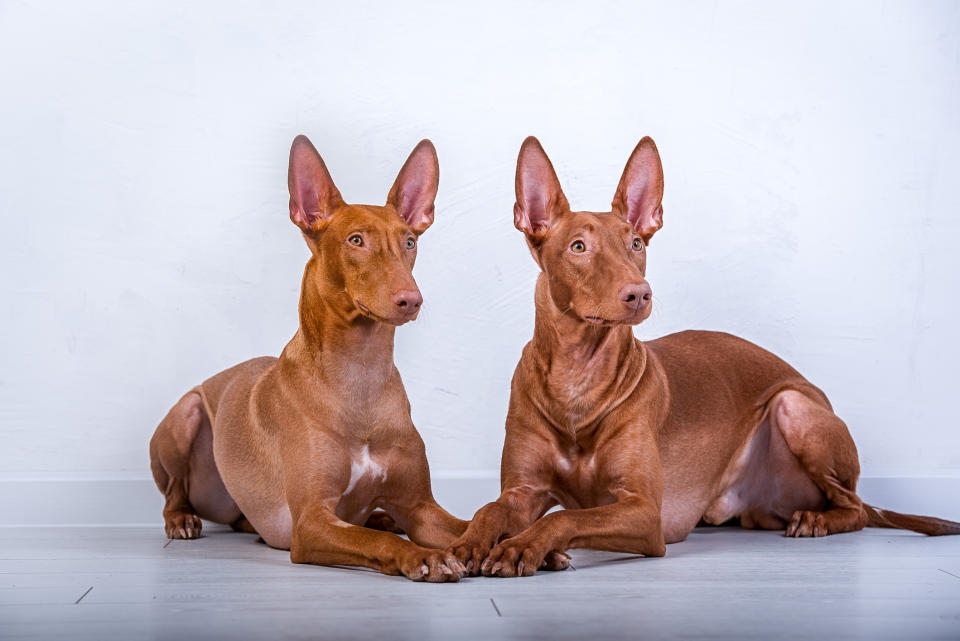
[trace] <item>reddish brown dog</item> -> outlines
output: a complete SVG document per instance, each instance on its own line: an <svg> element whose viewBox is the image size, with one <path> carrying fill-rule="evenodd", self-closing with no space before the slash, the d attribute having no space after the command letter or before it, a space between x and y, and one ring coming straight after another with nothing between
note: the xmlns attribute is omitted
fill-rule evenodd
<svg viewBox="0 0 960 641"><path fill-rule="evenodd" d="M258 533L269 546L289 550L292 562L365 566L416 580L457 581L465 568L450 554L432 548L443 548L463 532L467 524L444 511L433 498L423 442L412 424L409 404L393 358L394 328L417 317L422 299L411 272L416 258L418 237L432 224L439 169L433 144L422 140L404 164L384 206L346 205L316 150L305 136L294 139L289 164L290 218L301 230L311 252L302 281L299 330L279 356L253 359L218 374L187 393L161 422L150 444L151 466L157 484L167 499L163 512L167 535L174 539L200 536L201 518ZM386 529L396 525L408 534L410 540L364 526Z"/></svg>
<svg viewBox="0 0 960 641"><path fill-rule="evenodd" d="M528 137L520 151L516 179L515 225L525 234L531 252L542 271L536 285L536 319L533 339L525 348L513 378L501 471L502 493L498 500L480 509L464 535L449 547L471 572L506 577L532 575L538 568L565 569L565 549L589 548L656 556L665 555L665 543L682 541L701 520L716 525L736 518L744 528L786 529L786 536L802 537L860 530L864 525L913 529L928 534L958 534L960 523L872 509L855 494L859 470L857 450L844 423L833 412L825 395L780 358L746 341L720 332L686 331L645 343L635 339L631 328L651 315L651 289L645 278L647 244L662 224L663 173L657 148L650 138L642 139L627 162L609 213L571 212L549 159L536 139ZM567 509L543 515L557 503Z"/></svg>

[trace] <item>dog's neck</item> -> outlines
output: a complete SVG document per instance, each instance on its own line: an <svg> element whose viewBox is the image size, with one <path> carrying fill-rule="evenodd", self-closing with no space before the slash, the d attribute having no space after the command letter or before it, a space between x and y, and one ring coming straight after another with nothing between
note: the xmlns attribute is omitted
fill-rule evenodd
<svg viewBox="0 0 960 641"><path fill-rule="evenodd" d="M391 380L395 370L393 356L395 327L364 316L343 289L326 291L307 285L312 281L305 272L299 305L299 329L281 355L281 361L294 364L299 373L326 386L355 394L362 391L376 393ZM315 264L308 264L307 271L321 268Z"/></svg>
<svg viewBox="0 0 960 641"><path fill-rule="evenodd" d="M530 352L536 368L544 379L549 401L554 407L544 407L552 422L571 433L595 423L623 401L637 385L645 370L647 358L646 351L641 343L636 340L630 325L595 325L557 307L550 294L546 276L541 272L536 285L536 314L534 334Z"/></svg>

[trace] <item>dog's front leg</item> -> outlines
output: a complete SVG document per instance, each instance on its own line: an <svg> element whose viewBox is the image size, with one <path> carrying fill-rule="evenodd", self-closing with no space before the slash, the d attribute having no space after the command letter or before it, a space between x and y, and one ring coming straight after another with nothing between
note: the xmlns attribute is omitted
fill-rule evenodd
<svg viewBox="0 0 960 641"><path fill-rule="evenodd" d="M463 534L469 523L455 517L438 505L432 494L429 468L421 439L415 438L406 444L406 449L396 444L393 450L398 457L391 466L389 472L389 485L384 490L382 507L395 520L397 525L414 542L425 547L442 549Z"/></svg>
<svg viewBox="0 0 960 641"><path fill-rule="evenodd" d="M532 421L522 412L511 410L507 420L507 427L501 467L501 495L497 500L484 506L477 511L465 533L447 547L467 569L468 574L478 575L483 560L494 545L504 538L521 532L557 502L550 494L552 475L552 459L554 448L548 429L536 421ZM564 556L550 559L548 566L552 569L565 569L568 559Z"/></svg>
<svg viewBox="0 0 960 641"><path fill-rule="evenodd" d="M324 565L346 565L367 567L392 575L401 574L415 581L441 582L458 581L466 571L453 555L437 550L428 549L391 533L352 525L339 519L329 507L321 504L313 504L301 509L292 509L294 524L290 554L291 562Z"/></svg>
<svg viewBox="0 0 960 641"><path fill-rule="evenodd" d="M398 518L398 522L411 540L420 545L431 548L443 548L449 545L467 530L469 522L456 518L441 507L432 498L425 500L412 507L405 515Z"/></svg>
<svg viewBox="0 0 960 641"><path fill-rule="evenodd" d="M467 572L474 575L479 574L482 561L494 545L502 538L522 531L549 507L549 496L546 488L539 488L529 485L521 485L506 489L497 500L480 508L462 536L448 546L447 551L453 553L460 562L465 564Z"/></svg>
<svg viewBox="0 0 960 641"><path fill-rule="evenodd" d="M662 530L659 502L638 494L623 492L615 503L595 508L564 510L545 515L526 530L495 545L480 568L485 575L502 577L531 576L543 566L548 557L572 548L586 548L662 557L666 553Z"/></svg>

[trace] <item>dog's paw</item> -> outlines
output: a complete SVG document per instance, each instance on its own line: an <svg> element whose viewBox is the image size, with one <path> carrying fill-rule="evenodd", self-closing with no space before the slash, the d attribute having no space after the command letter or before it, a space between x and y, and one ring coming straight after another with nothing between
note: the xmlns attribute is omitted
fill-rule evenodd
<svg viewBox="0 0 960 641"><path fill-rule="evenodd" d="M785 537L822 537L828 534L824 515L821 512L798 510L794 514L785 532Z"/></svg>
<svg viewBox="0 0 960 641"><path fill-rule="evenodd" d="M518 536L504 541L493 547L481 566L481 571L486 576L507 577L531 576L544 565L547 553L533 541L528 541L525 537ZM551 561L556 565L558 558ZM566 563L569 564L569 556Z"/></svg>
<svg viewBox="0 0 960 641"><path fill-rule="evenodd" d="M446 550L446 552L453 555L465 568L467 575L476 576L480 574L482 562L490 550L491 545L479 540L465 539L461 538L450 545Z"/></svg>
<svg viewBox="0 0 960 641"><path fill-rule="evenodd" d="M546 556L543 562L541 569L549 571L564 571L571 567L571 557L566 553L555 551L551 551Z"/></svg>
<svg viewBox="0 0 960 641"><path fill-rule="evenodd" d="M196 515L184 513L177 513L169 516L165 518L165 530L168 538L175 539L194 539L201 537L202 524L201 519Z"/></svg>
<svg viewBox="0 0 960 641"><path fill-rule="evenodd" d="M457 582L467 573L465 568L454 555L443 551L422 548L408 555L401 564L400 569L403 575L412 580L442 583L443 582Z"/></svg>

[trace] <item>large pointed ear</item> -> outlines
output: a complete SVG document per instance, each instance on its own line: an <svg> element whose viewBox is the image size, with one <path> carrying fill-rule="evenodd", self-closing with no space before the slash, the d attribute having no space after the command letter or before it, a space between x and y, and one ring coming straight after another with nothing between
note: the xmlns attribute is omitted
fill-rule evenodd
<svg viewBox="0 0 960 641"><path fill-rule="evenodd" d="M560 215L569 212L569 205L562 191L554 169L539 141L531 135L522 144L518 159L515 182L516 200L514 211L514 222L516 227L527 235L530 240L535 242L542 239L544 233L554 225Z"/></svg>
<svg viewBox="0 0 960 641"><path fill-rule="evenodd" d="M290 197L290 219L305 232L317 231L323 228L330 219L337 208L345 204L318 152L306 136L298 135L293 141L289 159L288 182Z"/></svg>
<svg viewBox="0 0 960 641"><path fill-rule="evenodd" d="M664 188L664 180L661 160L656 146L652 138L644 137L640 141L629 158L620 181L612 203L612 210L626 219L643 239L645 243L649 242L654 233L662 227L663 221L662 200Z"/></svg>
<svg viewBox="0 0 960 641"><path fill-rule="evenodd" d="M413 231L418 235L423 233L434 221L434 202L438 190L439 174L439 165L436 151L431 141L424 139L415 147L401 169L387 197L387 204L392 205Z"/></svg>

